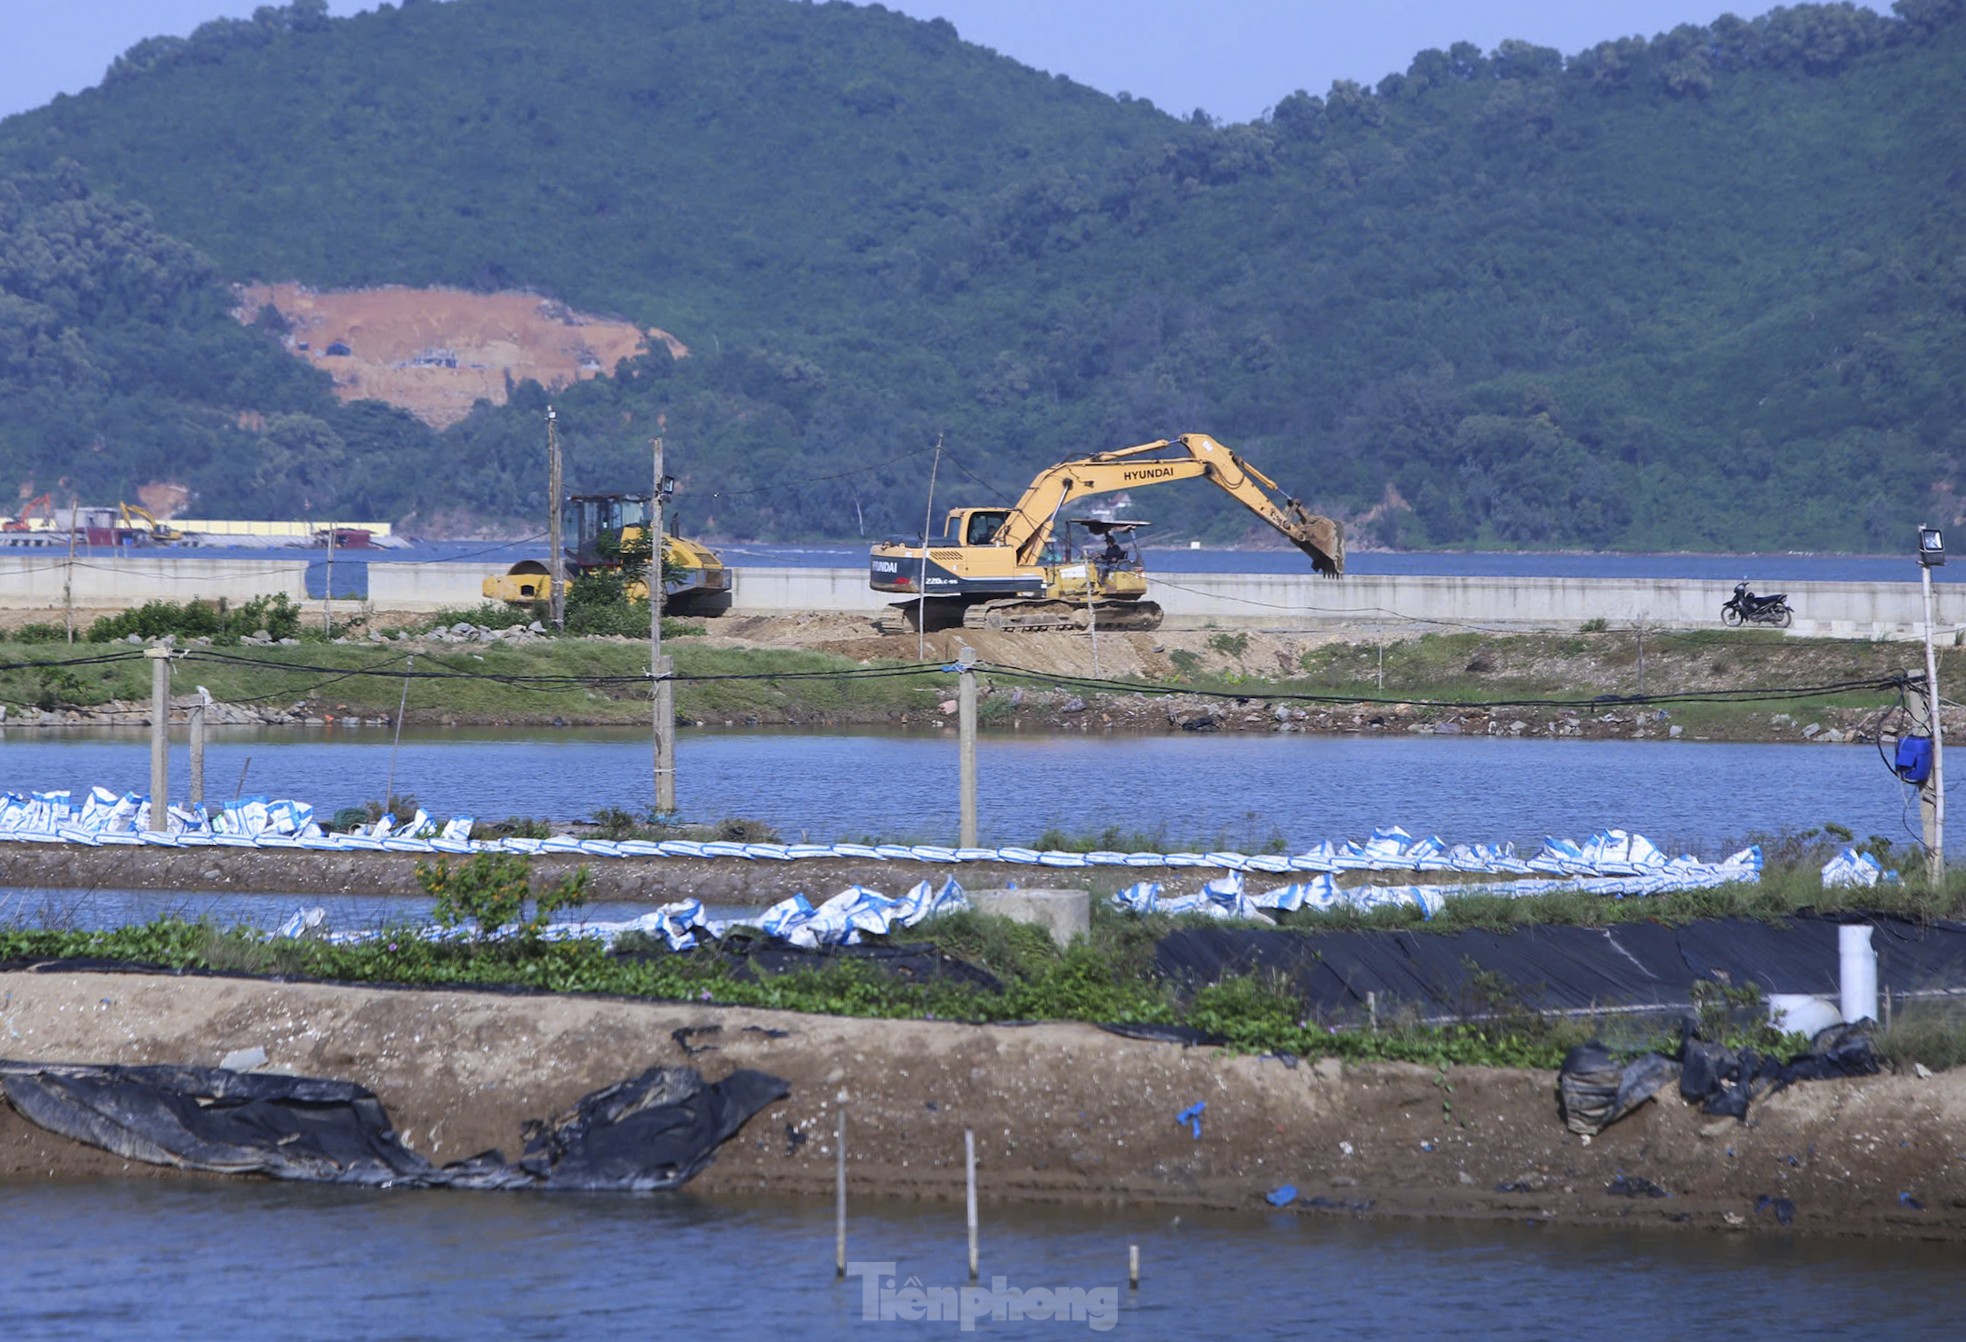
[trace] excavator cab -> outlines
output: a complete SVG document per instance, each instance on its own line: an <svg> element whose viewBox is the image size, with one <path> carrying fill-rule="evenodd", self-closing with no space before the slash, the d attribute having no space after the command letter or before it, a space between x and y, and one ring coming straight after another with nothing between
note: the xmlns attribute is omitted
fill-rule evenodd
<svg viewBox="0 0 1966 1342"><path fill-rule="evenodd" d="M963 546L984 546L997 543L997 536L1010 516L1010 510L1002 508L965 508L950 510L945 519L942 543Z"/></svg>

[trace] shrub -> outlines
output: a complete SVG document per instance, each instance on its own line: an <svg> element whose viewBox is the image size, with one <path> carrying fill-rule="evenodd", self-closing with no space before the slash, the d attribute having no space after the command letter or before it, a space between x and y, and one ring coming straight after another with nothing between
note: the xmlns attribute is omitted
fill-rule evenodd
<svg viewBox="0 0 1966 1342"><path fill-rule="evenodd" d="M38 622L25 624L13 632L12 641L23 643L52 643L65 641L67 635L64 626Z"/></svg>
<svg viewBox="0 0 1966 1342"><path fill-rule="evenodd" d="M415 871L420 885L434 901L433 918L441 927L454 928L468 922L477 926L476 940L482 942L495 937L509 926L514 928L521 943L530 949L538 946L541 934L558 910L585 904L588 872L584 866L551 888L533 896L531 889L531 859L511 854L479 853L454 870L445 859L432 864L419 863ZM526 914L526 901L532 897L532 913Z"/></svg>
<svg viewBox="0 0 1966 1342"><path fill-rule="evenodd" d="M90 625L85 636L88 642L112 642L134 635L146 640L172 636L183 639L207 637L224 644L263 630L275 639L298 638L302 631L302 608L284 593L259 596L230 609L223 598L215 603L193 600L184 602L152 601L117 615L100 617Z"/></svg>

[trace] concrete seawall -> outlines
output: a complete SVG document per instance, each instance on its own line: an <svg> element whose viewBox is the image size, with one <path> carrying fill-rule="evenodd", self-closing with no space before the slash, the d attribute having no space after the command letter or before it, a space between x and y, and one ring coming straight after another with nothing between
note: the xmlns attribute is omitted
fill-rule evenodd
<svg viewBox="0 0 1966 1342"><path fill-rule="evenodd" d="M1307 574L1173 574L1150 575L1151 590L1174 627L1218 625L1281 628L1574 629L1591 620L1674 629L1716 627L1731 583L1688 579L1455 577L1415 575L1356 575L1332 582ZM59 554L0 555L0 608L60 611L68 581L76 608L119 608L157 599L224 598L235 602L278 591L304 601L307 560L122 557L75 561L72 572ZM1917 637L1923 616L1920 585L1905 582L1800 582L1786 587L1797 616L1792 633L1820 637L1904 639ZM862 568L733 568L733 610L742 614L882 613L887 602L869 588ZM457 562L379 562L368 565L368 605L380 610L425 611L478 605L483 578L505 572L505 564ZM1966 585L1945 584L1936 589L1938 623L1948 643L1966 629Z"/></svg>
<svg viewBox="0 0 1966 1342"><path fill-rule="evenodd" d="M1459 628L1573 629L1598 618L1620 627L1642 622L1661 628L1718 627L1721 606L1731 596L1732 583L1681 579L1571 579L1358 574L1333 582L1309 574L1150 574L1151 595L1164 607L1170 625L1191 627L1210 624L1298 628L1418 625L1443 632ZM1793 633L1829 637L1898 639L1916 637L1923 618L1919 583L1807 582L1788 585L1790 603L1798 612ZM879 611L884 605L858 569L743 568L735 570L734 609L747 613L796 613L806 611ZM1938 623L1949 635L1966 626L1966 588L1948 585L1936 589Z"/></svg>

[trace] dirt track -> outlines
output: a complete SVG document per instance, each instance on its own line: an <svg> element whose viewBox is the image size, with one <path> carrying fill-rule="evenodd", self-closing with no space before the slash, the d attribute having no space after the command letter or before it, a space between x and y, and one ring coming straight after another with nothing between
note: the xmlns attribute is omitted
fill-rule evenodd
<svg viewBox="0 0 1966 1342"><path fill-rule="evenodd" d="M1280 1061L1122 1039L1087 1025L980 1027L935 1022L855 1020L712 1006L110 974L0 972L0 1055L18 1059L215 1064L230 1049L264 1047L271 1069L351 1079L378 1092L410 1146L441 1162L494 1146L515 1151L523 1119L548 1116L585 1092L656 1063L691 1062L713 1078L748 1065L789 1079L792 1096L752 1120L695 1186L702 1193L830 1194L836 1104L849 1106L848 1176L852 1195L960 1197L963 1129L975 1129L985 1200L1136 1202L1247 1209L1285 1181L1310 1198L1387 1214L1777 1231L1760 1197L1791 1199L1796 1229L1822 1233L1966 1239L1966 1178L1953 1140L1966 1116L1966 1073L1809 1083L1759 1104L1747 1126L1704 1117L1670 1096L1583 1144L1557 1122L1550 1072ZM0 1108L0 1177L161 1174L53 1137ZM1604 1188L1617 1174L1642 1176L1671 1191L1667 1198L1612 1196ZM1199 1141L1173 1115L1206 1100ZM671 1031L708 1028L690 1039L700 1051L688 1059Z"/></svg>
<svg viewBox="0 0 1966 1342"><path fill-rule="evenodd" d="M591 900L645 901L651 906L692 897L715 904L770 904L798 892L824 898L857 883L897 896L924 878L939 884L951 874L971 890L1001 887L1010 883L1062 885L1105 893L1142 879L1161 881L1170 893L1195 889L1220 872L1203 868L1044 868L1008 863L938 863L821 858L781 861L734 858L600 858L546 853L532 859L535 888L551 885L585 865ZM320 853L294 850L99 848L70 844L0 846L0 887L184 891L235 891L283 894L415 895L421 892L415 868L432 857L390 852Z"/></svg>

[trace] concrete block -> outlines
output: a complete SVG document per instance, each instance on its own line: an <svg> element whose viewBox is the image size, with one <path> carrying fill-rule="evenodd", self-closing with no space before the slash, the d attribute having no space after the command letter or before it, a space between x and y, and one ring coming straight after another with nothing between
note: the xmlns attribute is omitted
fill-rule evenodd
<svg viewBox="0 0 1966 1342"><path fill-rule="evenodd" d="M1060 946L1068 944L1074 936L1088 934L1090 927L1090 893L1087 889L1064 888L1020 887L1012 889L987 889L965 891L977 911L1045 927Z"/></svg>

